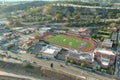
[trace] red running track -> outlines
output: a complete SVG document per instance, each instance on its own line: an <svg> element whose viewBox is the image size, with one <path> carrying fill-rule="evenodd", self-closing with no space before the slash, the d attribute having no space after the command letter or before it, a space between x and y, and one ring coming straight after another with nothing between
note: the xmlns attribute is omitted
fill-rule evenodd
<svg viewBox="0 0 120 80"><path fill-rule="evenodd" d="M62 35L71 37L82 40L88 43L90 43L90 48L86 49L78 49L79 52L88 52L92 51L95 47L95 44L93 40L89 38L83 38L79 36L71 34L59 34ZM50 33L48 33L44 35L40 38L44 38L42 39L47 38L53 34ZM66 48L70 48L68 46L64 46Z"/></svg>

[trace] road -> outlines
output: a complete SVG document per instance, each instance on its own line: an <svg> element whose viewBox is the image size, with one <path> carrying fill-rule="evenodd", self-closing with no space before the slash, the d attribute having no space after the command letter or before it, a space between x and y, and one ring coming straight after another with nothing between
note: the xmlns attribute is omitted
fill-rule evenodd
<svg viewBox="0 0 120 80"><path fill-rule="evenodd" d="M119 44L117 48L117 52L116 63L115 76L116 74L119 78L120 74L120 31L119 29L118 36L118 40Z"/></svg>
<svg viewBox="0 0 120 80"><path fill-rule="evenodd" d="M90 8L103 9L120 9L120 7L105 7L97 6L93 6L81 5L69 4L64 3L66 4L61 3L63 4L56 3L58 4L51 4L54 6L69 6L82 8Z"/></svg>
<svg viewBox="0 0 120 80"><path fill-rule="evenodd" d="M86 71L79 68L74 67L70 65L68 66L61 62L54 61L42 59L35 58L35 55L31 54L23 54L25 53L21 54L16 54L9 52L8 51L8 55L10 55L14 57L18 57L24 60L27 60L31 62L35 62L40 66L50 67L50 64L53 63L54 64L54 68L57 70L63 71L69 73L73 75L75 75L79 77L86 78L88 80L92 79L93 80L112 80L112 79L99 75L97 75L97 74ZM64 65L64 67L60 67L60 65Z"/></svg>

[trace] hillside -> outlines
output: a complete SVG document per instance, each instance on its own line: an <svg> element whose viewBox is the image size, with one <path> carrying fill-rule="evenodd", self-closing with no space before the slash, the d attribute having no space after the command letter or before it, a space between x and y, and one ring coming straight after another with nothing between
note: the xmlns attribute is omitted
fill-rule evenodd
<svg viewBox="0 0 120 80"><path fill-rule="evenodd" d="M41 1L33 1L35 2L30 2L22 4L15 5L7 6L0 6L0 14L8 13L13 12L19 10L25 10L35 7L42 6L48 3L49 2Z"/></svg>
<svg viewBox="0 0 120 80"><path fill-rule="evenodd" d="M25 23L29 24L27 23L36 22L41 22L39 23L43 22L42 26L44 24L46 24L46 22L51 23L65 23L65 25L62 24L62 26L71 26L69 27L74 26L78 27L81 26L87 26L104 25L108 25L112 22L102 22L102 24L100 19L115 19L119 18L119 16L120 10L103 9L87 8L82 7L80 8L81 7L67 6L59 6L48 4L46 5L44 5L40 7L35 7L31 9L26 10L25 12L24 10L24 14L18 15L16 19L15 17L15 20L11 21L12 25L13 24L15 23L13 21L17 21L17 23L20 22Z"/></svg>

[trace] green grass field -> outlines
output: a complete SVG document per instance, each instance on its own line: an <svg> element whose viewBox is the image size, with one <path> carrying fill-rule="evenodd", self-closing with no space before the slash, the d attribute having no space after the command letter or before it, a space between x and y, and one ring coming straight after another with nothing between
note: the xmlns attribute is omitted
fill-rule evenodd
<svg viewBox="0 0 120 80"><path fill-rule="evenodd" d="M46 39L46 41L50 42L51 43L65 47L67 47L75 49L79 49L81 45L84 41L82 40L71 37L62 35L55 35L57 36L53 36ZM84 49L88 49L90 47L90 43L88 43L82 48Z"/></svg>

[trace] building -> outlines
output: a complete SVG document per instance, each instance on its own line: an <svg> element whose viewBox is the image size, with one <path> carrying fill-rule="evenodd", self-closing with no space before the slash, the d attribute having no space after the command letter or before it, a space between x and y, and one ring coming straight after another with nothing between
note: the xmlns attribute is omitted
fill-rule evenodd
<svg viewBox="0 0 120 80"><path fill-rule="evenodd" d="M99 3L105 2L109 3L113 1L111 0L80 0L83 2L94 2L92 3L96 2L100 2Z"/></svg>
<svg viewBox="0 0 120 80"><path fill-rule="evenodd" d="M2 35L6 38L10 38L12 36L12 32L7 32L9 33L5 33Z"/></svg>
<svg viewBox="0 0 120 80"><path fill-rule="evenodd" d="M67 33L65 32L69 31L69 29L63 28L52 28L48 31L51 32L60 34L61 33Z"/></svg>
<svg viewBox="0 0 120 80"><path fill-rule="evenodd" d="M101 66L101 67L106 68L107 68L112 65L114 64L116 56L115 52L111 51L113 50L101 49L97 49L94 51L95 59Z"/></svg>
<svg viewBox="0 0 120 80"><path fill-rule="evenodd" d="M23 43L20 47L20 48L28 50L26 49L28 49L34 44L38 42L39 40L38 41L35 37L29 36L25 36L27 37L23 36L21 39L20 37L20 41Z"/></svg>
<svg viewBox="0 0 120 80"><path fill-rule="evenodd" d="M33 42L32 40L27 40L29 41L24 42L23 46L22 44L22 49L28 49L32 46Z"/></svg>
<svg viewBox="0 0 120 80"><path fill-rule="evenodd" d="M50 32L48 31L52 28L47 27L43 27L39 29L39 33L42 34L46 34L44 33Z"/></svg>
<svg viewBox="0 0 120 80"><path fill-rule="evenodd" d="M79 34L85 36L89 36L91 34L91 30L87 28L79 28L78 30Z"/></svg>
<svg viewBox="0 0 120 80"><path fill-rule="evenodd" d="M83 2L95 2L95 0L80 0Z"/></svg>
<svg viewBox="0 0 120 80"><path fill-rule="evenodd" d="M111 38L112 41L116 41L117 39L117 32L113 32Z"/></svg>
<svg viewBox="0 0 120 80"><path fill-rule="evenodd" d="M114 42L110 40L112 39L104 39L102 43L102 47L107 48L112 48L113 43Z"/></svg>
<svg viewBox="0 0 120 80"><path fill-rule="evenodd" d="M0 36L0 41L4 40L4 37Z"/></svg>
<svg viewBox="0 0 120 80"><path fill-rule="evenodd" d="M8 49L16 45L14 44L16 43L10 42L6 44L4 44L5 49Z"/></svg>
<svg viewBox="0 0 120 80"><path fill-rule="evenodd" d="M41 51L40 56L42 56L44 58L55 59L55 58L58 53L59 51L60 53L61 48L56 47L51 45L48 45L44 47Z"/></svg>
<svg viewBox="0 0 120 80"><path fill-rule="evenodd" d="M93 54L87 53L82 53L78 54L72 53L68 53L70 54L67 54L65 59L69 61L69 60L73 60L75 64L79 64L78 65L84 62L87 66L92 67L94 62L94 54L92 53Z"/></svg>
<svg viewBox="0 0 120 80"><path fill-rule="evenodd" d="M107 27L108 30L111 30L115 32L118 30L117 27Z"/></svg>

